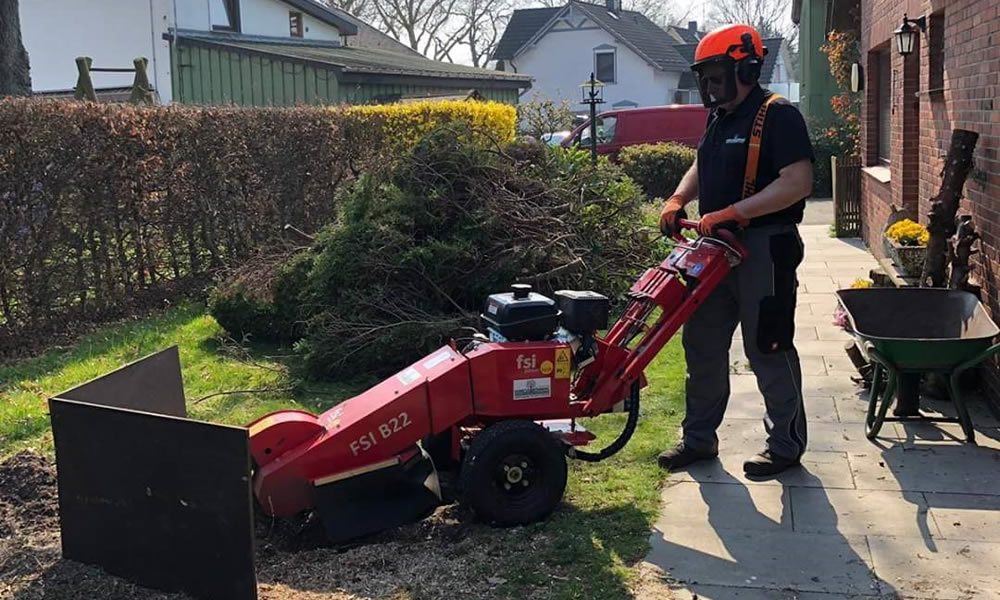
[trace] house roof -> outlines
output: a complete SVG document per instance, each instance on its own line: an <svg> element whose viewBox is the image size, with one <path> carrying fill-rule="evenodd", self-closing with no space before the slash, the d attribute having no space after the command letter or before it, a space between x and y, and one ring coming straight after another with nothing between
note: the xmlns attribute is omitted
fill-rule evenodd
<svg viewBox="0 0 1000 600"><path fill-rule="evenodd" d="M561 11L562 7L547 8L521 9L515 10L511 17L494 53L493 59L508 59L513 57L522 46L526 43L552 19L555 15Z"/></svg>
<svg viewBox="0 0 1000 600"><path fill-rule="evenodd" d="M662 69L676 70L687 66L673 48L671 36L640 12L622 10L617 17L609 13L605 5L572 0L565 6L556 8L516 10L509 23L494 54L495 59L511 59L531 40L570 5L579 9L591 19L649 62Z"/></svg>
<svg viewBox="0 0 1000 600"><path fill-rule="evenodd" d="M355 25L358 30L349 44L353 46L384 49L397 51L405 54L420 55L419 52L402 43L354 15L334 6L331 6L327 9Z"/></svg>
<svg viewBox="0 0 1000 600"><path fill-rule="evenodd" d="M768 49L761 72L760 83L765 84L770 83L773 76L778 57L783 47L784 38L771 38L763 40L764 46ZM686 60L688 65L694 63L697 44L674 45L675 50ZM692 72L687 71L682 74L678 84L678 89L695 89L697 85Z"/></svg>
<svg viewBox="0 0 1000 600"><path fill-rule="evenodd" d="M348 47L329 42L291 40L287 38L280 38L199 32L185 30L177 32L177 37L186 41L303 61L331 67L344 74L390 75L473 80L484 80L507 83L519 87L530 87L531 76L443 62L383 49Z"/></svg>
<svg viewBox="0 0 1000 600"><path fill-rule="evenodd" d="M624 43L651 62L663 69L671 69L684 68L688 66L674 48L674 44L666 32L641 13L633 11L621 11L618 17L613 16L603 5L572 1L573 4L580 8L595 21Z"/></svg>
<svg viewBox="0 0 1000 600"><path fill-rule="evenodd" d="M782 50L784 38L771 38L763 40L764 46L769 50L765 57L760 79L761 83L770 83L772 78L777 60Z"/></svg>
<svg viewBox="0 0 1000 600"><path fill-rule="evenodd" d="M354 23L338 14L328 7L311 0L282 0L282 1L327 24L337 27L341 34L346 35L356 35L358 28Z"/></svg>
<svg viewBox="0 0 1000 600"><path fill-rule="evenodd" d="M693 30L689 28L671 25L667 27L667 31L677 37L682 43L689 44L697 44L705 34L704 32Z"/></svg>

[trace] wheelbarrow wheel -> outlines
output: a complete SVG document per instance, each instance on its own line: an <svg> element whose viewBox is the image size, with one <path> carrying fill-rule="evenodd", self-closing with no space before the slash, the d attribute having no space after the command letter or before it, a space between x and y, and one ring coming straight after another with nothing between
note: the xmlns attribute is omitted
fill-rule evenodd
<svg viewBox="0 0 1000 600"><path fill-rule="evenodd" d="M869 397L869 403L866 421L866 438L873 441L877 436L884 422L889 407L892 403L895 392L897 380L896 374L892 369L888 369L880 364L876 363L872 386ZM886 378L883 386L883 376Z"/></svg>
<svg viewBox="0 0 1000 600"><path fill-rule="evenodd" d="M546 429L531 421L511 420L498 423L487 428L475 437L463 462L460 478L463 500L481 520L503 526L528 524L546 518L563 498L567 479L566 457L560 444Z"/></svg>

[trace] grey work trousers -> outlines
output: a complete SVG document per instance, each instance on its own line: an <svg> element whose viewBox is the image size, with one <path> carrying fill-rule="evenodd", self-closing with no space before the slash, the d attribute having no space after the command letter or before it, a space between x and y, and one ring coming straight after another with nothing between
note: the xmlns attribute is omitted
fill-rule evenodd
<svg viewBox="0 0 1000 600"><path fill-rule="evenodd" d="M804 256L804 247L796 225L773 225L745 229L737 235L750 252L748 258L735 268L686 323L683 332L683 344L687 361L686 414L682 424L685 446L704 451L718 451L717 429L722 421L730 396L729 352L736 325L741 324L745 352L766 405L765 428L767 435L767 448L774 454L791 459L799 458L805 450L807 439L806 415L804 410L800 361L793 343L795 307L798 282L796 271Z"/></svg>

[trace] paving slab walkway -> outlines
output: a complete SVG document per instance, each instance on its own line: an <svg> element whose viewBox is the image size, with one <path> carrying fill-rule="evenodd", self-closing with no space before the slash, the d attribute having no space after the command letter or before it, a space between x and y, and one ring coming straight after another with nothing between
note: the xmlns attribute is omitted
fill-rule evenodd
<svg viewBox="0 0 1000 600"><path fill-rule="evenodd" d="M958 425L886 423L875 442L864 436L865 391L851 381L853 371L842 347L849 337L831 323L836 291L878 265L858 240L832 239L826 224L802 225L806 250L798 312L797 345L803 360L805 405L809 421L809 445L801 466L768 481L749 481L742 475L742 461L762 447L764 406L738 340L733 345L733 395L720 434L720 458L670 475L663 491L663 511L653 531L647 565L670 588L672 599L775 599L830 600L846 598L965 599L1000 599L1000 424L982 400L972 406L979 446L965 445ZM951 414L949 402L922 401L925 410Z"/></svg>

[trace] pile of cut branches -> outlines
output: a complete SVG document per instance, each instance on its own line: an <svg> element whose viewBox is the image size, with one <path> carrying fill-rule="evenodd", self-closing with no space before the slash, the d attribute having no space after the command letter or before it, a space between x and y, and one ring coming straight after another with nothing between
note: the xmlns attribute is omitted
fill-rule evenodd
<svg viewBox="0 0 1000 600"><path fill-rule="evenodd" d="M337 376L390 373L452 338L468 337L488 294L507 291L512 283L529 283L544 294L562 288L592 289L617 299L657 255L657 245L642 221L643 198L637 186L614 165L603 162L595 169L588 165L586 154L556 150L535 143L484 144L460 126L448 126L431 133L390 167L363 175L342 200L338 223L318 233L314 246L279 270L276 284L251 287L227 281L213 303L213 314L236 337L257 320L252 313L235 320L240 302L273 316L277 304L286 312L279 322L299 324L284 327L315 373ZM273 326L270 332L250 332L276 338Z"/></svg>

